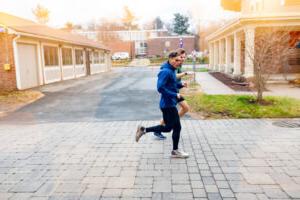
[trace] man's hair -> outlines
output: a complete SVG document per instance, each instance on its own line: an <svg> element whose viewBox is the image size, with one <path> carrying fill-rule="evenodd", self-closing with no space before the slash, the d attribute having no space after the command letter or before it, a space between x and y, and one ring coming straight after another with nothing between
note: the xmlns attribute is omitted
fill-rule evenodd
<svg viewBox="0 0 300 200"><path fill-rule="evenodd" d="M173 51L169 53L168 57L169 59L174 58L180 55L177 53L179 52Z"/></svg>
<svg viewBox="0 0 300 200"><path fill-rule="evenodd" d="M181 48L179 48L175 51L180 55L181 55L185 53L186 53L185 49Z"/></svg>

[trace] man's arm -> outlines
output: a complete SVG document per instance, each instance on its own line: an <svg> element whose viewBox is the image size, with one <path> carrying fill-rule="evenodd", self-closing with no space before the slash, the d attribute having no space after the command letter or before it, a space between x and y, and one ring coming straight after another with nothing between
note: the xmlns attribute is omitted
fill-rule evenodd
<svg viewBox="0 0 300 200"><path fill-rule="evenodd" d="M176 78L179 79L180 79L185 76L189 74L187 72L184 72L176 74Z"/></svg>
<svg viewBox="0 0 300 200"><path fill-rule="evenodd" d="M166 84L169 78L170 74L166 71L160 71L158 75L157 89L159 93L163 94L167 96L176 97L178 96L177 93L174 92L169 90L166 86Z"/></svg>
<svg viewBox="0 0 300 200"><path fill-rule="evenodd" d="M177 81L177 88L180 89L184 87L184 83L183 85L181 81Z"/></svg>

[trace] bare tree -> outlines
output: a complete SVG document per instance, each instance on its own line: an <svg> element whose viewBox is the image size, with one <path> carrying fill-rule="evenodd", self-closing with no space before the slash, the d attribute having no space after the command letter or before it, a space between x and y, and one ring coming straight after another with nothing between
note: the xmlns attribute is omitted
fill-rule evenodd
<svg viewBox="0 0 300 200"><path fill-rule="evenodd" d="M253 62L254 72L253 82L255 87L257 91L257 103L263 103L263 93L266 89L266 84L272 75L280 73L285 73L288 67L288 61L290 49L289 42L290 37L288 28L271 27L273 28L260 28L256 29L255 34L254 41L254 45L246 45L245 50L246 56ZM250 33L246 32L246 37Z"/></svg>
<svg viewBox="0 0 300 200"><path fill-rule="evenodd" d="M62 29L63 30L70 32L74 29L74 24L72 22L68 21L68 23L67 21Z"/></svg>
<svg viewBox="0 0 300 200"><path fill-rule="evenodd" d="M117 43L121 40L116 31L122 30L126 29L125 28L123 24L119 22L114 20L110 20L103 18L102 20L101 18L101 23L98 24L96 30L98 33L98 40L105 44Z"/></svg>
<svg viewBox="0 0 300 200"><path fill-rule="evenodd" d="M38 22L42 24L46 24L49 20L49 16L50 12L47 8L44 7L39 4L38 4L36 8L32 9L32 13L34 14Z"/></svg>
<svg viewBox="0 0 300 200"><path fill-rule="evenodd" d="M125 6L124 9L124 15L122 19L122 21L125 27L129 30L133 30L138 29L138 27L136 23L137 18L136 17L132 11L127 7L129 6Z"/></svg>

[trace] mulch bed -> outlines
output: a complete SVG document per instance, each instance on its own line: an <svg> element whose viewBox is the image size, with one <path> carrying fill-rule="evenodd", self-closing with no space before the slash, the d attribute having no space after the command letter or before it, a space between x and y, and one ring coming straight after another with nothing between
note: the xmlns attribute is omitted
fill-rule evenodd
<svg viewBox="0 0 300 200"><path fill-rule="evenodd" d="M226 85L232 89L236 91L252 91L248 84L239 83L235 82L232 78L223 73L217 72L210 72L209 74L213 76L215 78L222 82L222 83Z"/></svg>

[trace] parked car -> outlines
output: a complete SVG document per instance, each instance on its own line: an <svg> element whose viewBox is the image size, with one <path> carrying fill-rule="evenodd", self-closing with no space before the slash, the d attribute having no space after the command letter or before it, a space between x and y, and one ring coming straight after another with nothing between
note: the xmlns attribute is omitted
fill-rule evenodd
<svg viewBox="0 0 300 200"><path fill-rule="evenodd" d="M129 53L127 52L115 52L112 56L112 60L120 60L129 59Z"/></svg>
<svg viewBox="0 0 300 200"><path fill-rule="evenodd" d="M192 53L187 55L187 59L188 58L192 59L194 54L196 58L201 58L205 55L204 54L203 52L199 52L195 51L196 52L192 52Z"/></svg>

